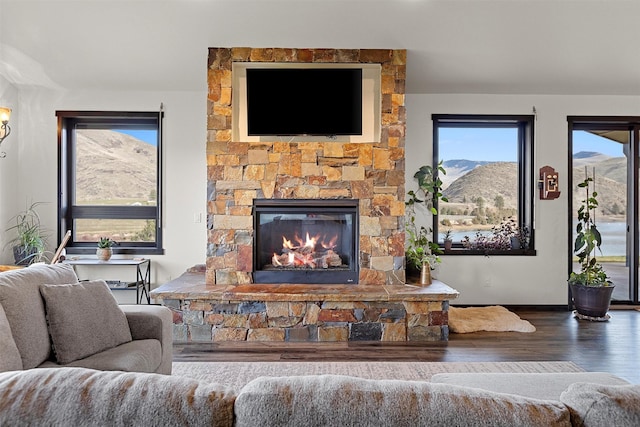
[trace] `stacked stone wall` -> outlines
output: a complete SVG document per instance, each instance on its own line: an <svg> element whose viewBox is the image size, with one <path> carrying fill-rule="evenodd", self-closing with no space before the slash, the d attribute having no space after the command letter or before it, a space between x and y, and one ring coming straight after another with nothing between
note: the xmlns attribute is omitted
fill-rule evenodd
<svg viewBox="0 0 640 427"><path fill-rule="evenodd" d="M351 198L359 200L360 214L360 272L359 283L365 285L402 284L405 280L404 266L405 128L405 96L406 50L357 49L210 48L208 70L207 159L207 217L208 239L206 267L206 284L234 285L251 283L253 238L252 204L254 199L324 199ZM245 142L232 140L232 62L254 62L354 63L381 63L381 137L379 142L363 143L344 143L310 138L303 142Z"/></svg>
<svg viewBox="0 0 640 427"><path fill-rule="evenodd" d="M195 300L166 300L162 303L171 309L174 315L174 341L180 342L270 341L291 342L324 342L369 341L395 342L410 341L446 341L448 337L448 301L401 302L331 301L235 301Z"/></svg>

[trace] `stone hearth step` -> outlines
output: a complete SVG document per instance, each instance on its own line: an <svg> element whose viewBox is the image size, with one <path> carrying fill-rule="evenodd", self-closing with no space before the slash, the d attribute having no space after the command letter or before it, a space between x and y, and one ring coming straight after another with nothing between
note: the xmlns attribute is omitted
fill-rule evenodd
<svg viewBox="0 0 640 427"><path fill-rule="evenodd" d="M151 296L155 301L168 307L174 312L174 340L178 342L191 341L434 341L448 340L448 315L449 301L458 297L458 291L435 279L429 287L410 285L352 285L276 284L206 285L203 272L188 272L152 291Z"/></svg>

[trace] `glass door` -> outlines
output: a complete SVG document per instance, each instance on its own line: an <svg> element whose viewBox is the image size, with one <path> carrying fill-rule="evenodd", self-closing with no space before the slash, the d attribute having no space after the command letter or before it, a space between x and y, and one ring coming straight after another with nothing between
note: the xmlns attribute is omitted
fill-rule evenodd
<svg viewBox="0 0 640 427"><path fill-rule="evenodd" d="M638 303L637 280L637 263L633 254L637 254L637 237L638 221L636 196L639 186L637 168L638 162L634 155L637 151L637 145L634 141L636 132L630 124L606 123L595 121L588 123L573 123L571 134L572 158L571 156L572 182L571 218L572 230L571 251L573 272L579 270L577 259L573 253L573 243L576 234L577 208L584 198L584 192L577 186L587 175L594 178L599 206L595 219L602 238L601 251L595 254L615 286L612 303Z"/></svg>

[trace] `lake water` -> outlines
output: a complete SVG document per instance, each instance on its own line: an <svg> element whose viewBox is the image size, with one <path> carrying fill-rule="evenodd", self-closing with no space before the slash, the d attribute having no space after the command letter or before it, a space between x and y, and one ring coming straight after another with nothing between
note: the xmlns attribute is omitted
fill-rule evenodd
<svg viewBox="0 0 640 427"><path fill-rule="evenodd" d="M623 222L598 222L597 226L601 234L603 242L601 246L602 255L618 256L622 256L626 254L626 231L627 225Z"/></svg>
<svg viewBox="0 0 640 427"><path fill-rule="evenodd" d="M626 223L622 222L599 222L597 225L602 236L603 242L601 246L602 255L609 256L622 256L626 254ZM470 230L462 232L453 232L453 242L460 242L465 236L469 236L473 241L476 231ZM486 230L484 234L490 234Z"/></svg>

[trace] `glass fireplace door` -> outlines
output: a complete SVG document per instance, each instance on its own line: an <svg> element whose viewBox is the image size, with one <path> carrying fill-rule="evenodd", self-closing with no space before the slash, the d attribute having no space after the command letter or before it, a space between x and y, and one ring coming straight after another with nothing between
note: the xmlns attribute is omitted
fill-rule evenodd
<svg viewBox="0 0 640 427"><path fill-rule="evenodd" d="M358 240L358 202L351 200L255 200L254 205L254 283L294 283L349 284L358 282L357 248Z"/></svg>

